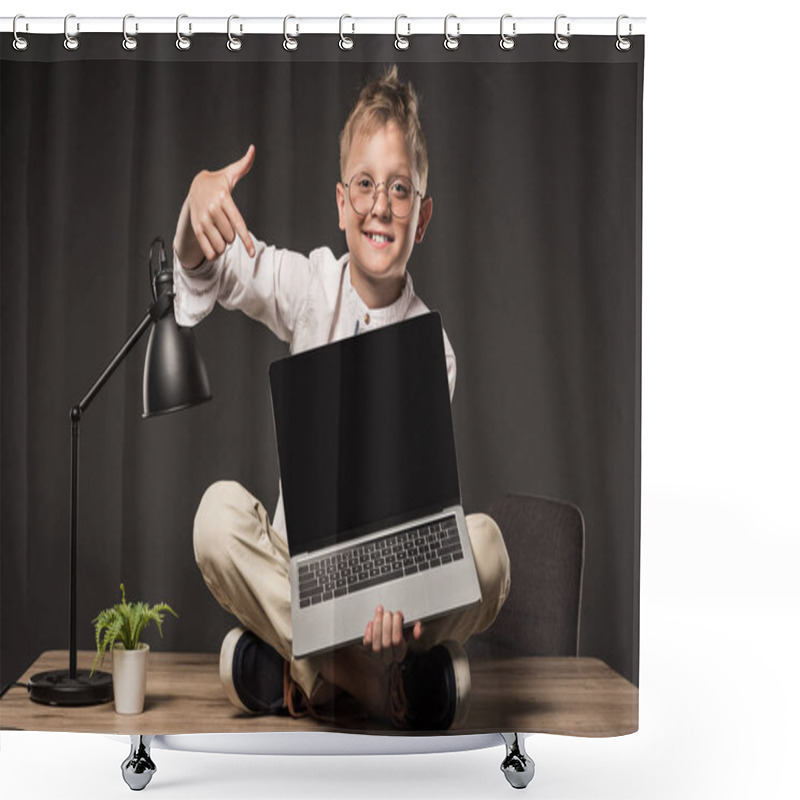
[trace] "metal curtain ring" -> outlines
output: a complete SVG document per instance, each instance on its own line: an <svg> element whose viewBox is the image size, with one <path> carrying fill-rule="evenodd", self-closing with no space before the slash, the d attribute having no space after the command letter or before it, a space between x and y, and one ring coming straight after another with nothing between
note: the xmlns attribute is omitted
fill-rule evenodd
<svg viewBox="0 0 800 800"><path fill-rule="evenodd" d="M127 30L127 21L130 19L135 19L134 15L128 14L123 17L122 29L123 39L121 44L124 49L129 51L136 49L138 42L135 35L133 36L128 35ZM135 25L135 30L138 31L138 22Z"/></svg>
<svg viewBox="0 0 800 800"><path fill-rule="evenodd" d="M239 17L235 15L228 16L227 27L227 32L228 40L226 45L229 50L233 52L240 50L242 46L242 40L239 38L232 35L231 30L231 24L234 19L239 19ZM242 31L242 26L240 23L240 34Z"/></svg>
<svg viewBox="0 0 800 800"><path fill-rule="evenodd" d="M345 50L351 50L354 46L354 40L343 33L343 24L345 19L353 19L349 14L345 14L340 17L339 24L339 33L340 37L339 44L340 49ZM351 32L355 33L355 23L352 23L352 28Z"/></svg>
<svg viewBox="0 0 800 800"><path fill-rule="evenodd" d="M176 20L176 47L180 50L188 50L191 46L191 40L182 34L180 28L181 19L189 18L187 14L179 14ZM191 23L189 23L189 30L191 33Z"/></svg>
<svg viewBox="0 0 800 800"><path fill-rule="evenodd" d="M289 20L295 20L296 18L291 15L287 15L284 19L283 31L284 37L283 47L288 51L293 51L297 49L298 45L298 39L289 36L287 29ZM296 27L296 34L299 34L299 23Z"/></svg>
<svg viewBox="0 0 800 800"><path fill-rule="evenodd" d="M457 14L449 14L445 17L444 26L444 32L445 38L443 44L445 48L451 51L459 48L460 22L456 21L456 35L452 36L448 31L448 24L450 19L457 19Z"/></svg>
<svg viewBox="0 0 800 800"><path fill-rule="evenodd" d="M407 21L406 26L408 29L405 36L400 36L400 20L409 18L404 14L398 14L394 19L394 45L397 50L408 50L411 44L407 37L411 36L411 23Z"/></svg>
<svg viewBox="0 0 800 800"><path fill-rule="evenodd" d="M67 50L74 51L79 47L79 42L77 38L70 35L68 31L68 23L71 18L76 18L76 14L66 14L64 22L64 40L63 45ZM76 32L80 30L79 23L76 23Z"/></svg>
<svg viewBox="0 0 800 800"><path fill-rule="evenodd" d="M410 44L409 38L411 34L410 23L407 23L407 32L405 37L400 35L399 30L399 21L402 19L407 19L406 15L402 14L395 17L395 40L394 45L397 50L405 50L409 48Z"/></svg>
<svg viewBox="0 0 800 800"><path fill-rule="evenodd" d="M559 25L559 20L567 18L567 15L560 14L555 17L554 28L554 36L555 34L554 46L557 50L562 51L568 49L570 45L569 38L568 38L571 34L570 28L571 26L569 22L567 24L567 36L565 37L560 34L558 29Z"/></svg>
<svg viewBox="0 0 800 800"><path fill-rule="evenodd" d="M14 17L12 31L13 29L13 46L15 50L22 51L27 49L28 45L28 40L18 35L17 28L17 21L20 19L25 19L24 15L19 14ZM28 29L28 23L25 24L26 32Z"/></svg>
<svg viewBox="0 0 800 800"><path fill-rule="evenodd" d="M622 36L620 32L621 26L621 20L630 18L626 15L621 15L617 18L616 29L617 40L615 45L618 50L624 52L629 51L632 45L630 39ZM628 35L631 35L632 31L632 25L628 22Z"/></svg>
<svg viewBox="0 0 800 800"><path fill-rule="evenodd" d="M510 19L513 15L509 14L505 14L501 17L500 24L500 41L499 43L502 50L509 50L513 49L515 45L516 27L516 23L512 21L512 32L510 36L504 32L504 24L506 19Z"/></svg>

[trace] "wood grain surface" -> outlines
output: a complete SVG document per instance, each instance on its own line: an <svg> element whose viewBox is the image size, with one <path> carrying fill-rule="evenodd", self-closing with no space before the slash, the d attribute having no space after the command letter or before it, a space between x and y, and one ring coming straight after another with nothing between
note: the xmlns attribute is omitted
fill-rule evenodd
<svg viewBox="0 0 800 800"><path fill-rule="evenodd" d="M69 708L40 705L29 700L25 688L12 687L0 702L0 729L22 730L111 733L118 734L159 734L328 730L400 734L383 723L365 718L347 697L335 706L336 723L324 724L308 718L294 719L284 716L254 716L241 713L226 700L218 674L218 655L204 654L150 652L145 712L132 716L115 714L113 703L96 706ZM624 735L638 730L638 689L598 659L577 657L523 657L519 658L471 659L472 695L470 711L463 725L450 733L483 733L493 731L537 732L592 737ZM24 683L34 673L68 666L68 651L49 651L42 654L20 679ZM82 650L78 657L78 668L90 668L94 653Z"/></svg>

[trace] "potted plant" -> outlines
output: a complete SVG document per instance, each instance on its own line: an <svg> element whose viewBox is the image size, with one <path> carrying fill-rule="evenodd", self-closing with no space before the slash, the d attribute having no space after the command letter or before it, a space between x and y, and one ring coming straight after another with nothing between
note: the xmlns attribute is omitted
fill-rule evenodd
<svg viewBox="0 0 800 800"><path fill-rule="evenodd" d="M101 665L108 650L112 650L112 666L114 695L116 711L121 714L135 714L143 712L149 645L140 642L141 633L150 622L154 622L163 637L162 626L165 611L178 616L168 604L161 602L153 606L143 602L127 603L125 595L125 586L121 584L122 602L100 612L94 620L97 651L92 667L93 673L99 658Z"/></svg>

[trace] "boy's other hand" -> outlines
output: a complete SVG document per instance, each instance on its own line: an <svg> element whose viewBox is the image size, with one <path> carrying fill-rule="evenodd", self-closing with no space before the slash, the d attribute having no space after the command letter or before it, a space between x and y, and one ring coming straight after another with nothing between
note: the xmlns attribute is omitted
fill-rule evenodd
<svg viewBox="0 0 800 800"><path fill-rule="evenodd" d="M367 623L363 643L364 647L370 650L376 656L380 656L384 664L399 663L403 661L406 655L408 642L411 638L418 640L422 637L423 627L421 621L416 621L410 630L403 632L404 617L401 611L394 612L386 611L380 605L375 608L374 618Z"/></svg>
<svg viewBox="0 0 800 800"><path fill-rule="evenodd" d="M232 192L237 183L250 171L255 158L255 147L251 144L242 158L217 171L205 170L197 174L193 180L179 219L175 242L176 249L181 262L187 268L198 266L203 259L212 260L222 255L227 245L233 242L237 233L251 257L255 257L255 248L244 220L232 198Z"/></svg>

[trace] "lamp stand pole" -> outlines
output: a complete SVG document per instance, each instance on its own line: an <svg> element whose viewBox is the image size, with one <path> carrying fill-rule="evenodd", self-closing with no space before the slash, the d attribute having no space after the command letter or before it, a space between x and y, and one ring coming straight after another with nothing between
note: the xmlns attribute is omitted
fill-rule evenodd
<svg viewBox="0 0 800 800"><path fill-rule="evenodd" d="M62 706L92 705L108 702L114 698L111 673L77 669L77 548L78 526L79 452L80 423L83 413L120 364L153 322L157 321L168 312L172 304L172 294L165 292L152 303L143 319L83 399L70 411L71 429L70 561L70 627L69 668L38 673L30 678L28 686L30 700L44 704Z"/></svg>

